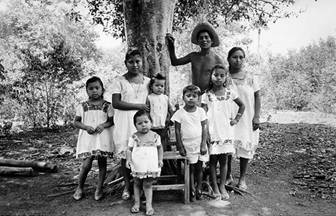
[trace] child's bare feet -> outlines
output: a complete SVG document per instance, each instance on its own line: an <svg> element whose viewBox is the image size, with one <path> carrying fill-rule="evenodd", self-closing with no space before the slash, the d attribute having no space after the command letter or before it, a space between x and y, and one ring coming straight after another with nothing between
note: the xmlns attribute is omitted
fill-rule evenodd
<svg viewBox="0 0 336 216"><path fill-rule="evenodd" d="M101 199L102 199L103 195L103 190L101 189L96 189L94 196L94 198L97 202L98 201Z"/></svg>
<svg viewBox="0 0 336 216"><path fill-rule="evenodd" d="M228 185L232 184L234 181L232 175L231 175L227 177L225 184Z"/></svg>
<svg viewBox="0 0 336 216"><path fill-rule="evenodd" d="M245 181L240 181L237 186L238 188L243 190L247 190L247 186Z"/></svg>
<svg viewBox="0 0 336 216"><path fill-rule="evenodd" d="M83 190L81 188L77 187L77 188L74 194L73 193L73 198L77 201L83 198Z"/></svg>
<svg viewBox="0 0 336 216"><path fill-rule="evenodd" d="M220 186L221 199L224 200L225 200L229 199L229 195L225 187L226 186Z"/></svg>
<svg viewBox="0 0 336 216"><path fill-rule="evenodd" d="M138 213L140 210L140 204L134 204L131 209L130 208L131 213Z"/></svg>
<svg viewBox="0 0 336 216"><path fill-rule="evenodd" d="M151 206L151 208L146 208L146 216L150 216L154 215L154 210Z"/></svg>

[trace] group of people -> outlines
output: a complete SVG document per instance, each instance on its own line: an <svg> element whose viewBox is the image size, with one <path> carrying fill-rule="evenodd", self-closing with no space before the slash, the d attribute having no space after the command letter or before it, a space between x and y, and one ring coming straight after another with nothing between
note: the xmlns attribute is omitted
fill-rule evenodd
<svg viewBox="0 0 336 216"><path fill-rule="evenodd" d="M93 159L97 159L99 168L99 177L94 199L99 201L103 196L103 185L106 174L106 159L113 154L121 158L121 168L125 183L122 199L126 200L130 199L130 180L133 176L134 204L131 209L132 214L140 211L140 194L143 189L146 199L146 215L154 215L154 210L152 204L152 185L155 178L159 176L163 165L163 152L167 147L167 126L173 121L175 128L177 149L182 156L186 156L190 164L191 200L200 199L202 194L203 164L208 163L210 170L211 183L213 190L213 196L217 199L228 199L229 195L225 188L225 184L233 184L233 179L231 173L231 161L233 156L240 158L240 176L237 187L247 190L246 171L248 163L253 156L258 144L260 107L259 85L253 75L244 70L245 51L239 47L235 47L230 50L227 57L229 67L227 68L221 58L210 49L219 45L219 37L209 23L199 23L191 34L191 42L200 46L200 51L191 53L181 58L177 58L175 54L174 39L169 33L166 37L168 49L172 65L176 66L191 63L192 77L192 84L184 87L182 97L185 106L177 110L173 110L168 97L164 92L166 83L163 75L157 74L150 79L143 74L142 67L142 57L140 51L135 48L128 50L125 57L126 73L114 79L112 85L112 104L103 99L104 89L102 81L97 77L93 77L87 80L86 85L88 100L80 104L77 109L74 125L80 129L78 138L76 156L83 159L79 177L78 187L73 195L74 200L80 200L83 196L83 188L86 177L91 168ZM217 166L219 162L220 174L219 185L217 179Z"/></svg>

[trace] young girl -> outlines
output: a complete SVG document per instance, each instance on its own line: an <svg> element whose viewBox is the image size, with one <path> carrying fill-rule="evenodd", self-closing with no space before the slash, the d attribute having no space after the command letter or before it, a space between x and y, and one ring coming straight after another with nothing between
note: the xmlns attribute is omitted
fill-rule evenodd
<svg viewBox="0 0 336 216"><path fill-rule="evenodd" d="M130 48L126 54L125 60L125 64L127 68L127 73L114 79L112 86L112 103L115 110L114 120L115 126L113 133L114 142L116 147L116 152L117 156L121 157L121 170L123 174L125 182L125 187L122 194L122 199L126 200L130 198L130 170L126 168L126 154L128 139L136 130L133 123L133 117L137 110L143 110L149 111L149 108L146 104L146 100L148 93L148 84L150 80L149 78L143 75L142 62L142 58L139 50L135 48Z"/></svg>
<svg viewBox="0 0 336 216"><path fill-rule="evenodd" d="M147 98L147 103L150 108L150 115L152 119L153 124L152 126L152 130L160 135L162 143L164 150L168 150L168 142L167 127L169 123L171 117L173 113L171 105L169 102L168 96L164 94L165 86L165 77L158 72L151 80L149 84L149 88L151 92Z"/></svg>
<svg viewBox="0 0 336 216"><path fill-rule="evenodd" d="M132 213L138 213L140 208L140 187L142 183L146 199L146 215L154 215L154 210L152 206L152 187L153 179L160 175L161 168L163 165L163 151L161 143L160 136L156 133L150 130L152 125L152 121L150 115L145 111L141 110L136 112L133 119L137 131L132 135L128 143L127 161L126 163L128 167L131 167L132 173L131 173L134 178L134 195L135 203L131 210Z"/></svg>
<svg viewBox="0 0 336 216"><path fill-rule="evenodd" d="M202 103L208 111L209 130L210 142L209 146L210 162L210 171L214 192L214 196L218 199L228 199L229 195L225 188L227 169L227 160L228 154L234 153L233 136L233 125L237 124L244 111L245 108L242 102L237 96L237 95L229 86L230 81L229 78L229 72L221 65L217 65L212 68L210 77L209 88L202 96ZM238 112L233 120L230 120L232 108L232 99L239 107ZM220 167L220 185L218 188L216 168L219 161Z"/></svg>
<svg viewBox="0 0 336 216"><path fill-rule="evenodd" d="M203 162L207 161L206 153L207 153L206 143L207 137L207 118L204 109L198 107L200 92L201 94L200 88L194 85L189 85L183 89L183 99L185 103L184 107L176 111L173 116L171 120L175 122L175 130L177 143L177 147L179 151L182 156L187 156L189 163L191 164L190 169L191 200L200 199L201 197L201 188L202 184L203 172L202 168ZM195 189L195 184L194 177L196 177L197 189Z"/></svg>
<svg viewBox="0 0 336 216"><path fill-rule="evenodd" d="M245 105L245 112L238 124L235 126L234 133L236 149L236 153L240 160L240 176L238 184L238 187L244 190L247 190L246 179L246 171L249 160L252 159L258 144L259 134L259 122L261 102L259 93L260 87L256 79L243 68L244 65L245 53L243 49L239 47L234 47L229 51L227 59L229 63L229 70L237 93ZM228 175L228 183L232 182L233 180L230 174L231 172L231 158L229 158Z"/></svg>
<svg viewBox="0 0 336 216"><path fill-rule="evenodd" d="M100 200L103 196L103 183L106 175L107 157L108 156L112 155L113 147L110 127L113 125L113 110L111 104L103 99L104 89L102 81L97 77L92 77L86 81L86 89L89 99L81 104L77 109L74 124L75 127L80 129L78 139L77 146L76 157L84 159L82 165L79 176L78 186L73 196L74 200L80 200L83 196L83 188L87 175L91 168L93 159L98 159L99 173L99 178L97 187L94 196L94 200Z"/></svg>

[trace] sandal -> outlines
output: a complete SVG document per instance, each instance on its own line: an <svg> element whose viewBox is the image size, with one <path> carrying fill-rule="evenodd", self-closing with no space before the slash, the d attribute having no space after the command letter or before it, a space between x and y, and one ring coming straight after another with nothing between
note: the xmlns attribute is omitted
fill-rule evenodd
<svg viewBox="0 0 336 216"><path fill-rule="evenodd" d="M150 216L154 215L154 209L152 208L146 211L146 216Z"/></svg>
<svg viewBox="0 0 336 216"><path fill-rule="evenodd" d="M81 200L83 197L83 191L82 190L77 188L74 194L73 195L73 199L77 201Z"/></svg>
<svg viewBox="0 0 336 216"><path fill-rule="evenodd" d="M128 190L124 189L124 191L122 193L122 199L126 201L126 200L130 199L130 192Z"/></svg>
<svg viewBox="0 0 336 216"><path fill-rule="evenodd" d="M135 205L133 206L132 206L131 210L130 208L131 213L139 213L140 211L140 207Z"/></svg>

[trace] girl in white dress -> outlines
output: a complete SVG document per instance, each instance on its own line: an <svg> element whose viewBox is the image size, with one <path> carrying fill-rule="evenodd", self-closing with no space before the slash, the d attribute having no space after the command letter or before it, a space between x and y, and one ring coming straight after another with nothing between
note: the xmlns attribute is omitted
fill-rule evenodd
<svg viewBox="0 0 336 216"><path fill-rule="evenodd" d="M166 78L158 72L151 80L149 84L149 88L151 92L147 98L147 103L150 108L150 115L152 119L153 124L151 130L152 130L160 135L162 143L164 150L170 150L168 144L168 139L167 128L169 124L170 118L172 116L173 112L171 104L170 104L168 96L164 94Z"/></svg>
<svg viewBox="0 0 336 216"><path fill-rule="evenodd" d="M127 69L127 73L114 79L112 85L112 102L115 113L114 116L115 127L113 133L113 137L116 149L115 152L117 156L121 158L121 168L125 183L125 187L122 194L122 199L126 200L130 198L130 170L126 168L126 153L128 140L135 131L136 133L136 129L133 123L133 117L137 110L143 110L149 111L149 107L146 104L146 100L148 93L148 86L150 79L143 75L142 58L139 50L135 48L131 48L126 52L125 63Z"/></svg>
<svg viewBox="0 0 336 216"><path fill-rule="evenodd" d="M227 169L227 159L229 154L233 154L235 150L233 143L234 142L233 125L237 124L245 109L244 105L230 85L229 74L228 70L223 65L217 65L212 68L210 76L209 88L202 96L202 106L204 106L208 113L209 135L210 173L214 192L214 196L218 199L228 199L229 195L225 188ZM230 120L232 114L232 103L233 101L240 107L234 118ZM220 185L218 188L216 169L219 161L220 167Z"/></svg>
<svg viewBox="0 0 336 216"><path fill-rule="evenodd" d="M135 202L131 210L132 213L138 213L140 208L140 196L141 184L142 184L146 199L146 215L154 215L154 210L152 206L152 187L153 179L160 175L161 168L163 165L163 151L160 136L156 133L150 130L152 125L152 121L150 115L145 111L141 110L136 112L134 116L134 124L136 128L137 132L132 135L128 143L127 160L126 165L131 168L132 172L131 173L134 178L134 196Z"/></svg>
<svg viewBox="0 0 336 216"><path fill-rule="evenodd" d="M243 49L239 47L234 47L229 51L227 59L229 63L229 71L237 93L245 105L245 112L238 124L235 127L234 135L235 139L236 154L240 159L240 176L238 184L239 189L247 190L246 177L246 171L249 160L252 159L258 144L259 136L260 110L261 104L259 90L260 92L260 87L257 81L252 74L247 73L247 71L243 70L245 55L245 53ZM233 181L231 174L231 158L229 158L228 177L227 184Z"/></svg>
<svg viewBox="0 0 336 216"><path fill-rule="evenodd" d="M101 80L97 77L92 77L86 81L86 89L89 99L78 106L74 123L75 128L80 128L78 138L76 156L78 158L82 158L83 162L80 170L78 186L73 196L74 200L80 200L83 196L83 187L88 173L91 169L93 160L97 158L99 169L99 178L96 190L94 196L95 200L100 200L103 195L103 183L106 175L107 157L112 156L113 148L111 125L113 125L113 110L111 104L103 99L104 88Z"/></svg>

